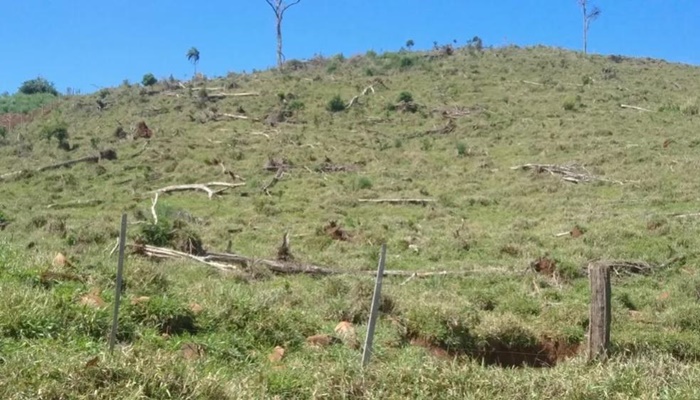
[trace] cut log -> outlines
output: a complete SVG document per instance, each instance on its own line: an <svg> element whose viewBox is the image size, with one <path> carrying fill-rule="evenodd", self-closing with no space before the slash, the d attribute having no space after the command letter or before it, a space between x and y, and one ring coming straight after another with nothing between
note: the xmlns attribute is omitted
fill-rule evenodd
<svg viewBox="0 0 700 400"><path fill-rule="evenodd" d="M379 203L402 204L420 204L422 205L430 203L434 203L437 201L433 199L424 199L408 198L406 199L358 199L358 202L363 203Z"/></svg>
<svg viewBox="0 0 700 400"><path fill-rule="evenodd" d="M77 164L85 162L96 163L102 160L113 160L117 159L117 152L111 149L100 151L99 155L89 156L77 159L41 167L34 170L20 170L0 175L0 180L3 180L15 177L31 171L40 172L66 167L70 167Z"/></svg>
<svg viewBox="0 0 700 400"><path fill-rule="evenodd" d="M633 109L638 111L651 112L652 112L652 110L636 106L628 105L624 104L620 104L621 109L622 108L629 109Z"/></svg>
<svg viewBox="0 0 700 400"><path fill-rule="evenodd" d="M138 244L133 246L136 253L155 258L190 259L212 267L218 270L227 272L234 271L244 271L254 266L262 266L275 274L302 274L316 276L339 275L363 275L376 276L377 270L355 271L347 271L294 261L289 262L274 260L254 258L232 253L225 253L209 252L202 256L198 256L166 248ZM513 274L512 270L501 268L485 268L469 270L417 271L385 270L382 275L386 277L395 276L401 277L424 278L443 276L455 277L481 273L488 273Z"/></svg>

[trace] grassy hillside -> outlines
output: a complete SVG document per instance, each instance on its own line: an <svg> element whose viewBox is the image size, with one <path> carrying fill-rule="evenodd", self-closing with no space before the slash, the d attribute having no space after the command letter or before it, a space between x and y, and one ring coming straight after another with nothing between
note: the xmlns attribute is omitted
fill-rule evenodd
<svg viewBox="0 0 700 400"><path fill-rule="evenodd" d="M466 48L420 53L405 52L288 62L285 73L274 70L192 82L163 81L148 88L124 85L88 95L64 97L46 114L0 138L0 219L0 288L5 306L0 309L0 394L2 398L567 398L697 398L700 349L700 295L698 217L698 200L697 137L700 69L656 60L582 55L557 49L509 47L482 51ZM388 269L411 271L466 271L463 276L387 277L372 366L364 372L359 368L360 351L355 340L318 348L307 343L308 336L332 334L339 321L351 321L359 341L364 337L373 281L370 276L354 274L323 277L276 275L258 264L237 273L221 273L195 261L151 259L130 251L127 262L119 348L112 357L105 352L112 307L116 258L112 254L122 211L129 214L129 243L151 243L182 249L200 240L208 251L227 250L256 259L274 259L284 233L288 232L294 260L349 272L375 269L380 244L388 243ZM650 267L643 273L619 271L613 279L613 359L605 365L586 365L584 354L589 292L585 266L599 259ZM204 192L188 191L159 195L156 225L151 214L153 191L165 186L211 182L246 183L209 198ZM39 167L92 155L114 149L118 159L38 171ZM584 180L576 184L548 171L511 168L529 163L555 165L575 172ZM385 198L435 200L424 205L358 202ZM286 350L281 361L269 360L277 345ZM70 264L52 262L57 252L67 255ZM141 121L149 127L151 138L139 137ZM525 363L528 368L500 368Z"/></svg>

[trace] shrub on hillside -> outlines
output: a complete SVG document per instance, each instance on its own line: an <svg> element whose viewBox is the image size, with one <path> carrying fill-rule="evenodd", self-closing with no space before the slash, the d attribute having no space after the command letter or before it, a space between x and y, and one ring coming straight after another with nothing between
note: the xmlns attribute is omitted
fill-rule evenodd
<svg viewBox="0 0 700 400"><path fill-rule="evenodd" d="M151 86L156 84L157 83L157 79L155 77L152 73L148 73L144 75L142 79L142 85L147 86Z"/></svg>
<svg viewBox="0 0 700 400"><path fill-rule="evenodd" d="M413 97L411 93L406 91L399 93L398 101L402 103L408 103L413 102Z"/></svg>
<svg viewBox="0 0 700 400"><path fill-rule="evenodd" d="M68 142L69 134L68 129L68 125L63 121L52 121L42 126L40 133L42 138L50 142L52 139L56 139L58 142L58 147L65 150L70 150L70 146Z"/></svg>
<svg viewBox="0 0 700 400"><path fill-rule="evenodd" d="M41 77L39 77L34 79L23 82L19 89L20 93L31 95L32 94L42 93L46 93L50 94L54 96L58 96L59 92L55 89L54 84Z"/></svg>
<svg viewBox="0 0 700 400"><path fill-rule="evenodd" d="M345 110L346 108L345 103L341 97L339 96L341 95L336 95L331 99L327 105L327 109L332 112L340 112Z"/></svg>

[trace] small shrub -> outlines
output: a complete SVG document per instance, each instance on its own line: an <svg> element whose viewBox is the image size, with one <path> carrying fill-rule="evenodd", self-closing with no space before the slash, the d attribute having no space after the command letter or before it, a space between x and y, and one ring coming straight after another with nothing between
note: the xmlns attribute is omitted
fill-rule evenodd
<svg viewBox="0 0 700 400"><path fill-rule="evenodd" d="M467 42L468 48L471 50L479 52L483 51L483 43L482 39L478 36L475 36Z"/></svg>
<svg viewBox="0 0 700 400"><path fill-rule="evenodd" d="M564 101L563 105L563 109L567 111L575 111L577 107L576 101L572 99L568 99Z"/></svg>
<svg viewBox="0 0 700 400"><path fill-rule="evenodd" d="M402 57L400 61L400 67L403 69L407 69L413 66L414 65L414 61L413 58L409 57Z"/></svg>
<svg viewBox="0 0 700 400"><path fill-rule="evenodd" d="M370 178L366 177L360 177L357 182L357 187L360 189L370 189L374 186Z"/></svg>
<svg viewBox="0 0 700 400"><path fill-rule="evenodd" d="M54 121L45 125L41 128L40 135L46 140L50 142L52 139L56 139L58 142L58 147L64 149L69 148L68 141L69 136L67 123L60 121Z"/></svg>
<svg viewBox="0 0 700 400"><path fill-rule="evenodd" d="M292 111L296 111L301 110L305 108L305 104L302 101L298 100L292 100L287 107L288 110Z"/></svg>
<svg viewBox="0 0 700 400"><path fill-rule="evenodd" d="M370 59L373 59L377 57L377 53L373 50L368 50L365 54L366 57Z"/></svg>
<svg viewBox="0 0 700 400"><path fill-rule="evenodd" d="M403 332L404 339L419 339L449 351L463 351L473 349L476 339L473 330L479 323L478 314L472 310L455 309L448 306L423 306L419 308L409 310L402 318Z"/></svg>
<svg viewBox="0 0 700 400"><path fill-rule="evenodd" d="M330 74L334 73L338 68L338 63L334 61L329 64L326 69L326 72Z"/></svg>
<svg viewBox="0 0 700 400"><path fill-rule="evenodd" d="M411 93L406 91L399 93L398 102L408 103L413 102L413 97Z"/></svg>
<svg viewBox="0 0 700 400"><path fill-rule="evenodd" d="M467 153L467 147L465 143L463 142L458 142L456 146L458 156L462 157L466 155Z"/></svg>
<svg viewBox="0 0 700 400"><path fill-rule="evenodd" d="M145 86L151 86L156 84L157 83L157 79L155 77L152 73L148 73L144 75L142 79L142 85Z"/></svg>
<svg viewBox="0 0 700 400"><path fill-rule="evenodd" d="M373 69L369 67L366 67L364 71L365 76L367 76L371 77L375 75L375 73Z"/></svg>
<svg viewBox="0 0 700 400"><path fill-rule="evenodd" d="M583 76L582 77L582 83L584 86L589 85L591 85L593 82L592 78L589 76L585 75Z"/></svg>
<svg viewBox="0 0 700 400"><path fill-rule="evenodd" d="M5 139L7 136L7 128L4 126L0 126L0 139Z"/></svg>
<svg viewBox="0 0 700 400"><path fill-rule="evenodd" d="M340 96L341 95L336 95L329 101L327 105L327 109L332 112L340 112L345 110L346 108L345 103L343 100Z"/></svg>
<svg viewBox="0 0 700 400"><path fill-rule="evenodd" d="M31 95L32 94L42 93L46 93L50 94L54 96L58 96L59 92L55 89L54 84L41 77L39 77L34 79L23 82L19 89L20 93Z"/></svg>
<svg viewBox="0 0 700 400"><path fill-rule="evenodd" d="M680 111L684 114L690 116L694 116L699 114L700 112L700 108L695 100L688 100L684 105L680 107Z"/></svg>

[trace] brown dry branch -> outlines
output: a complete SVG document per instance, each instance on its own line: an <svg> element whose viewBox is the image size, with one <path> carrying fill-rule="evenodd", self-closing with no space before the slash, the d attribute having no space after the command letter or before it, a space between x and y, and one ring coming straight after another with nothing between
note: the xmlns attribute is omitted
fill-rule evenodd
<svg viewBox="0 0 700 400"><path fill-rule="evenodd" d="M410 204L425 205L429 203L434 203L437 201L433 199L425 199L407 198L405 199L358 199L358 202L363 203L378 203L401 204Z"/></svg>
<svg viewBox="0 0 700 400"><path fill-rule="evenodd" d="M47 208L60 209L69 208L82 207L86 207L98 205L102 204L104 200L94 199L87 200L78 200L65 203L57 203L48 205Z"/></svg>
<svg viewBox="0 0 700 400"><path fill-rule="evenodd" d="M456 106L449 108L437 108L432 110L432 112L438 113L445 118L457 118L470 115L483 110L479 107L471 107L471 108L460 106Z"/></svg>
<svg viewBox="0 0 700 400"><path fill-rule="evenodd" d="M454 118L449 118L446 124L442 126L431 129L425 131L413 133L407 136L407 139L412 139L426 136L437 135L446 135L455 131L457 127L457 125Z"/></svg>
<svg viewBox="0 0 700 400"><path fill-rule="evenodd" d="M283 236L283 240L277 252L277 261L290 261L294 260L294 256L292 254L290 249L289 234L287 231Z"/></svg>
<svg viewBox="0 0 700 400"><path fill-rule="evenodd" d="M152 192L157 194L161 194L171 192L180 191L197 190L207 192L209 199L212 199L214 195L218 194L232 188L243 186L246 184L244 183L210 182L203 184L189 184L168 186L163 188L158 189ZM224 187L221 189L215 190L209 187L215 187L217 186Z"/></svg>
<svg viewBox="0 0 700 400"><path fill-rule="evenodd" d="M366 96L370 90L373 95L375 92L374 86L370 85L363 90L360 94L353 97L345 108L347 109L351 108L354 104L356 104L359 99L362 96Z"/></svg>
<svg viewBox="0 0 700 400"><path fill-rule="evenodd" d="M685 255L678 255L661 264L654 264L643 261L614 260L610 261L599 261L608 266L613 273L619 276L624 275L633 275L637 274L642 275L648 275L656 271L665 269L675 264L685 261ZM584 268L584 274L587 274L587 268Z"/></svg>
<svg viewBox="0 0 700 400"><path fill-rule="evenodd" d="M132 246L136 253L150 257L166 259L190 259L209 266L223 272L236 272L240 273L255 266L263 266L273 273L280 274L332 275L363 275L376 276L376 270L358 271L347 271L294 261L287 262L285 261L253 258L233 253L226 253L208 252L204 255L198 256L170 249L141 244ZM400 277L423 278L442 276L449 276L453 277L470 275L482 273L489 273L512 274L514 271L504 268L484 268L468 270L419 271L385 270L383 276L387 277L392 276Z"/></svg>
<svg viewBox="0 0 700 400"><path fill-rule="evenodd" d="M328 173L333 172L344 172L353 171L357 169L356 165L341 165L333 163L330 158L326 157L323 163L322 163L314 169L318 172L324 172Z"/></svg>
<svg viewBox="0 0 700 400"><path fill-rule="evenodd" d="M97 155L80 158L46 166L40 167L34 170L20 170L0 175L0 180L3 180L17 176L21 176L31 172L41 172L66 167L71 167L77 164L87 162L92 163L96 163L102 160L113 160L117 159L117 153L113 150L109 149L101 151Z"/></svg>
<svg viewBox="0 0 700 400"><path fill-rule="evenodd" d="M675 217L676 218L687 218L696 217L700 217L700 212L694 212L696 213L678 214L672 214L671 216Z"/></svg>
<svg viewBox="0 0 700 400"><path fill-rule="evenodd" d="M651 112L652 110L636 106L628 105L624 104L620 104L621 109L622 108L629 109L633 109L638 111Z"/></svg>
<svg viewBox="0 0 700 400"><path fill-rule="evenodd" d="M257 92L230 93L224 93L226 92L218 93L208 93L210 92L208 91L212 89L207 89L207 97L211 99L219 99L229 97L240 97L257 96L261 94Z"/></svg>
<svg viewBox="0 0 700 400"><path fill-rule="evenodd" d="M277 159L269 158L264 167L262 168L269 171L278 171L282 169L286 170L294 167L291 162L285 159Z"/></svg>
<svg viewBox="0 0 700 400"><path fill-rule="evenodd" d="M270 189L284 176L285 170L284 168L279 168L276 173L274 177L266 184L264 186L262 189L263 192L269 196L271 196L270 192L269 194L269 189Z"/></svg>
<svg viewBox="0 0 700 400"><path fill-rule="evenodd" d="M576 164L563 165L547 164L535 164L529 163L527 164L511 167L511 170L515 170L519 169L524 170L533 170L539 173L543 172L547 172L553 175L560 175L563 180L573 183L581 183L599 181L619 184L623 185L623 182L608 179L593 175L583 167Z"/></svg>
<svg viewBox="0 0 700 400"><path fill-rule="evenodd" d="M249 117L244 115L240 115L227 113L223 113L221 114L217 114L217 116L219 116L232 119L240 119L245 120L249 119Z"/></svg>

